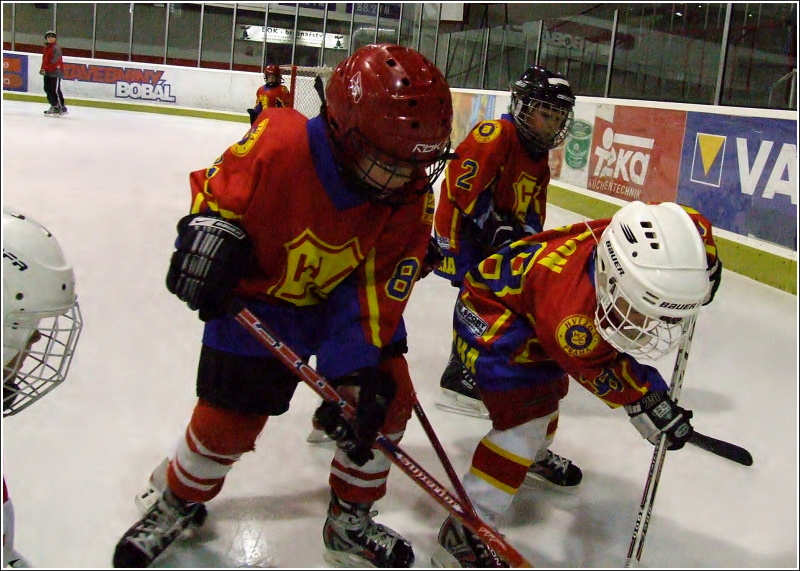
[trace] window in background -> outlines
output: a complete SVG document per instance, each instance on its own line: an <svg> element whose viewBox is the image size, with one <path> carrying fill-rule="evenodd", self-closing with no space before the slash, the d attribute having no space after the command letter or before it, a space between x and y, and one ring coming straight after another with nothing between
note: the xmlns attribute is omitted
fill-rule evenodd
<svg viewBox="0 0 800 571"><path fill-rule="evenodd" d="M197 66L200 31L201 8L198 4L178 3L169 3L169 26L167 42L167 65Z"/></svg>
<svg viewBox="0 0 800 571"><path fill-rule="evenodd" d="M436 61L436 43L437 26L439 15L440 3L423 3L423 8L422 29L420 30L421 36L421 40L419 50L425 57L432 61Z"/></svg>
<svg viewBox="0 0 800 571"><path fill-rule="evenodd" d="M793 3L769 4L734 4L730 28L721 104L748 107L763 107L787 109L797 109L797 5Z"/></svg>
<svg viewBox="0 0 800 571"><path fill-rule="evenodd" d="M17 50L39 53L43 52L44 40L44 33L48 30L53 29L53 4L37 3L15 3L15 42Z"/></svg>
<svg viewBox="0 0 800 571"><path fill-rule="evenodd" d="M130 46L130 3L97 3L96 18L97 16L96 30L95 57L99 59L127 60Z"/></svg>
<svg viewBox="0 0 800 571"><path fill-rule="evenodd" d="M486 76L484 83L486 89L499 90L505 91L509 89L509 83L520 76L526 67L526 47L527 43L525 35L521 28L516 26L501 27L495 27L490 30L488 45Z"/></svg>
<svg viewBox="0 0 800 571"><path fill-rule="evenodd" d="M352 46L351 53L364 46L375 42L375 38L377 21L377 3L352 3L347 5L347 12L353 9L355 10L355 16L353 29Z"/></svg>
<svg viewBox="0 0 800 571"><path fill-rule="evenodd" d="M561 73L569 80L574 93L583 95L600 96L604 94L614 16L614 6L599 5L579 15L545 21L542 30L541 53L539 59L539 64L550 70ZM622 50L630 49L630 37L618 32L617 37L617 46Z"/></svg>
<svg viewBox="0 0 800 571"><path fill-rule="evenodd" d="M643 4L620 8L610 92L612 97L700 103L713 104L718 69L725 10L725 4Z"/></svg>
<svg viewBox="0 0 800 571"><path fill-rule="evenodd" d="M295 22L294 8L282 5L278 3L270 3L267 36L266 59L266 64L288 65L292 63L292 51L293 37Z"/></svg>
<svg viewBox="0 0 800 571"><path fill-rule="evenodd" d="M304 8L301 6L298 19L298 35L295 50L294 65L317 67L320 63L321 48L323 40L322 32L324 20L324 9L320 8Z"/></svg>
<svg viewBox="0 0 800 571"><path fill-rule="evenodd" d="M151 4L147 3L133 3L134 14L133 27L132 61L136 61L160 64L164 62L166 11L166 3Z"/></svg>
<svg viewBox="0 0 800 571"><path fill-rule="evenodd" d="M341 61L347 57L350 40L350 15L342 12L338 12L329 11L328 16L326 34L327 34L326 45L324 52L324 67L334 67Z"/></svg>
<svg viewBox="0 0 800 571"><path fill-rule="evenodd" d="M400 23L400 40L398 44L416 49L419 32L417 24L419 21L422 4L416 3L404 3L402 6L402 19Z"/></svg>
<svg viewBox="0 0 800 571"><path fill-rule="evenodd" d="M234 49L233 70L261 72L264 36L264 10L249 10L239 7L236 12L236 27L234 35Z"/></svg>
<svg viewBox="0 0 800 571"><path fill-rule="evenodd" d="M94 9L94 5L90 3L57 3L56 13L58 32L58 41L65 56L91 57Z"/></svg>
<svg viewBox="0 0 800 571"><path fill-rule="evenodd" d="M2 12L3 22L2 36L3 38L3 49L11 50L16 49L14 45L14 31L13 27L14 23L14 4L4 2L2 5L3 13Z"/></svg>
<svg viewBox="0 0 800 571"><path fill-rule="evenodd" d="M484 40L485 30L478 29L476 30L468 30L449 34L449 41L439 42L443 49L447 49L447 62L446 66L447 74L446 78L450 87L481 89L481 71Z"/></svg>
<svg viewBox="0 0 800 571"><path fill-rule="evenodd" d="M229 69L231 53L231 36L233 21L233 9L206 4L204 10L202 36L201 59L200 67L220 69Z"/></svg>

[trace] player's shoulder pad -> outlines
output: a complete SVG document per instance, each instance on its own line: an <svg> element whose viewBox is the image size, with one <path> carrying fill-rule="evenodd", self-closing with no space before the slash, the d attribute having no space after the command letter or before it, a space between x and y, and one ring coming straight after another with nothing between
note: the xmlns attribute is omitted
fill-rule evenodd
<svg viewBox="0 0 800 571"><path fill-rule="evenodd" d="M472 138L479 143L489 143L497 139L501 135L504 130L504 126L502 120L485 120L478 123L471 131Z"/></svg>

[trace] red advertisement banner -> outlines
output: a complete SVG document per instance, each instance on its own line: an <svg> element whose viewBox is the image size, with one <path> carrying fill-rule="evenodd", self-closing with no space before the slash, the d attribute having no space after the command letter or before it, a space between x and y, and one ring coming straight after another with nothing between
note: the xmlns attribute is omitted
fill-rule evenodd
<svg viewBox="0 0 800 571"><path fill-rule="evenodd" d="M628 201L639 200L647 202L672 201L676 200L682 145L686 121L686 112L663 109L652 109L623 106L600 105L595 119L588 176L588 189Z"/></svg>

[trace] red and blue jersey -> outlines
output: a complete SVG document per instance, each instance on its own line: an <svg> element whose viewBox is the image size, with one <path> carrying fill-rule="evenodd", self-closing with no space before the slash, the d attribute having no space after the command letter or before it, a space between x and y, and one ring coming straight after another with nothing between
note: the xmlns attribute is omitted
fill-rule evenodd
<svg viewBox="0 0 800 571"><path fill-rule="evenodd" d="M281 108L293 108L293 98L286 86L282 85L271 87L263 85L258 88L256 95L256 101L254 109L257 116L263 109L276 107Z"/></svg>
<svg viewBox="0 0 800 571"><path fill-rule="evenodd" d="M513 221L530 228L532 233L543 230L546 212L546 190L550 179L547 152L535 158L525 150L520 141L511 115L503 115L500 119L479 122L455 151L458 157L449 162L437 205L434 226L437 239L445 254L445 259L435 273L451 280L455 284L460 284L464 275L489 253L487 244L481 243L480 234L490 216L495 215L508 222Z"/></svg>
<svg viewBox="0 0 800 571"><path fill-rule="evenodd" d="M325 341L320 332L337 337L335 351L331 350L333 365L319 368L334 377L377 362L380 349L394 340L402 326L401 318L427 249L431 229L434 199L432 192L421 193L411 203L392 207L367 200L364 195L349 188L336 167L324 118L319 116L309 120L295 110L266 109L241 140L230 146L212 166L191 173L192 213L211 212L239 223L251 238L257 263L238 284L236 294L271 308L287 308L295 317L294 329L307 331L311 351ZM228 351L232 345L209 333L208 325L204 341Z"/></svg>
<svg viewBox="0 0 800 571"><path fill-rule="evenodd" d="M595 326L596 294L593 280L596 242L611 220L605 219L579 223L541 233L518 241L481 261L465 278L454 316L457 349L463 362L476 378L487 404L505 398L508 407L520 406L508 395L523 394L537 412L532 418L556 410L558 401L566 392L566 375L570 376L612 407L633 403L650 390L667 390L667 385L657 369L640 363L627 354L619 353L601 337ZM716 259L716 251L709 222L697 212L687 208L706 245L709 268Z"/></svg>

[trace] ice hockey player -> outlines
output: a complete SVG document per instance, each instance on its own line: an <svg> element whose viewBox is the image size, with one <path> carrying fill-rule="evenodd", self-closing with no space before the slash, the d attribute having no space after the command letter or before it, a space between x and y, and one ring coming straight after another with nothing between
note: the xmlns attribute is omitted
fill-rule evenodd
<svg viewBox="0 0 800 571"><path fill-rule="evenodd" d="M665 433L670 451L681 448L692 434L691 412L675 404L668 395L668 386L656 368L642 363L638 359L655 359L670 352L681 340L683 323L697 314L702 305L711 302L722 275L709 223L701 214L673 203L649 205L634 201L620 209L611 219L588 221L526 237L499 250L467 274L454 313L454 332L460 353L477 383L492 420L492 428L476 446L470 468L462 483L481 517L493 524L507 509L540 451L546 449L558 420L559 401L566 394L568 375L613 408L623 406L637 430L653 444ZM440 549L432 556L436 564L489 567L500 564L477 538L449 517L439 530Z"/></svg>
<svg viewBox="0 0 800 571"><path fill-rule="evenodd" d="M47 229L33 219L14 210L4 207L2 213L3 257L3 418L9 417L21 412L65 381L83 323L75 291L75 280L72 267L68 264L56 239ZM5 475L7 466L4 461L3 492L3 567L26 567L31 565L14 549L15 523L13 505L7 490ZM4 423L4 428L13 431L13 424Z"/></svg>
<svg viewBox="0 0 800 571"><path fill-rule="evenodd" d="M290 108L293 107L293 96L282 82L282 74L278 65L271 64L264 67L264 76L265 84L259 87L256 94L256 103L253 108L248 108L251 126L263 109L274 107L282 108L286 107Z"/></svg>
<svg viewBox="0 0 800 571"><path fill-rule="evenodd" d="M63 77L63 60L61 47L57 43L57 36L56 32L52 30L48 30L44 35L45 45L42 56L42 60L39 73L43 76L44 88L50 107L44 111L44 115L55 116L65 115L68 112L61 89L61 80Z"/></svg>
<svg viewBox="0 0 800 571"><path fill-rule="evenodd" d="M435 272L460 288L466 272L483 259L511 241L543 230L546 212L546 197L550 176L548 152L562 143L571 124L575 100L568 81L561 75L539 66L531 66L510 86L511 100L509 112L499 119L480 121L456 150L459 159L449 162L435 214L435 235L444 253L444 261ZM448 362L440 381L442 401L439 406L448 411L482 417L488 415L475 383L453 345ZM569 460L549 450L544 450L530 468L529 479L543 480L564 490L578 485L582 478L581 470Z"/></svg>
<svg viewBox="0 0 800 571"><path fill-rule="evenodd" d="M178 236L167 277L167 287L206 322L197 375L198 400L190 422L167 468L165 491L140 521L124 533L112 559L116 567L147 566L190 526L203 523L206 503L220 492L224 479L242 453L250 451L269 418L285 412L299 380L241 327L229 313L229 300L240 300L304 359L316 354L318 370L357 406L357 422L343 422L336 406L321 404L315 415L338 442L330 471L331 500L322 532L325 562L333 566L409 567L415 561L412 546L399 533L373 521L372 504L385 494L390 461L372 448L378 430L398 442L411 415L413 390L405 358L406 344L402 315L429 244L434 206L432 183L441 173L448 154L453 111L449 88L441 72L418 52L401 46L384 44L363 46L336 67L326 86L322 113L310 120L294 110L264 108L244 138L229 147L211 167L191 173L191 213L178 222Z"/></svg>

